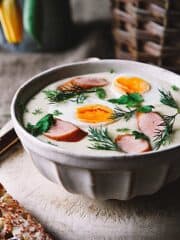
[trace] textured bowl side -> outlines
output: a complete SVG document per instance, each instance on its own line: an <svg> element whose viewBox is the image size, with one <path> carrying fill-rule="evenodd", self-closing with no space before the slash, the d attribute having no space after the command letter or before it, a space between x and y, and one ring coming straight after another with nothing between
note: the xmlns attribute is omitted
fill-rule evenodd
<svg viewBox="0 0 180 240"><path fill-rule="evenodd" d="M11 113L13 124L17 134L26 148L31 154L34 162L41 172L52 181L58 183L62 182L67 190L76 193L85 195L92 198L111 199L117 199L126 200L138 195L152 194L157 191L166 183L174 180L180 176L180 145L155 152L144 153L140 155L136 154L119 156L97 156L89 157L86 153L76 154L70 151L52 146L45 143L27 133L22 125L22 104L26 104L29 99L41 89L47 85L58 80L77 75L91 73L102 72L113 68L115 72L127 72L137 74L145 74L155 80L167 79L171 85L176 84L179 86L179 76L173 73L157 67L141 63L121 60L103 60L96 62L82 62L59 66L48 70L35 76L19 88L13 99L11 107Z"/></svg>
<svg viewBox="0 0 180 240"><path fill-rule="evenodd" d="M167 183L172 181L176 179L180 176L180 163L178 167L177 164L173 166L169 164L160 165L149 168L139 168L133 169L101 170L97 170L87 169L64 165L59 163L54 162L35 153L31 151L29 151L34 163L39 170L45 177L54 182L58 184L62 183L65 189L70 192L87 196L91 198L101 199L105 200L110 199L127 200L140 195L147 195L152 194L158 191Z"/></svg>

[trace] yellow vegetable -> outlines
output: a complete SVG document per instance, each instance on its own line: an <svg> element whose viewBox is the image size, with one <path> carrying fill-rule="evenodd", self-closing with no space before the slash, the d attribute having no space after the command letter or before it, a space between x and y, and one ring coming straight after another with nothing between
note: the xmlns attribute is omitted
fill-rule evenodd
<svg viewBox="0 0 180 240"><path fill-rule="evenodd" d="M6 39L8 43L11 43L16 44L21 42L23 37L23 33L22 18L21 10L16 0L1 0L0 3L0 20L3 31Z"/></svg>

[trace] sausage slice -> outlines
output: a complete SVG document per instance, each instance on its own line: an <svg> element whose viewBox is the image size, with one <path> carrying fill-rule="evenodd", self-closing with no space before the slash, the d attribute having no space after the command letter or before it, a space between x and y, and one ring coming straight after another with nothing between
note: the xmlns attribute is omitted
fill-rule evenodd
<svg viewBox="0 0 180 240"><path fill-rule="evenodd" d="M84 89L89 89L95 87L102 87L107 85L108 83L108 81L107 80L103 78L91 77L78 77L74 79L73 78L72 83L75 85Z"/></svg>
<svg viewBox="0 0 180 240"><path fill-rule="evenodd" d="M164 128L165 127L160 124L164 123L164 121L162 117L159 113L155 112L151 112L147 113L137 113L136 118L137 116L137 123L139 130L149 137L150 138L156 137L155 136L157 131L159 130L163 130Z"/></svg>
<svg viewBox="0 0 180 240"><path fill-rule="evenodd" d="M69 122L58 119L56 119L54 124L44 135L49 138L57 141L74 142L80 141L82 139L87 135L87 133L80 129L80 128Z"/></svg>
<svg viewBox="0 0 180 240"><path fill-rule="evenodd" d="M78 87L84 89L90 89L96 87L102 87L108 85L108 81L107 80L103 78L93 77L76 77L72 79L67 82L66 82L58 87L59 90L70 90L74 87Z"/></svg>
<svg viewBox="0 0 180 240"><path fill-rule="evenodd" d="M116 143L119 149L120 149L124 152L129 153L139 153L146 152L151 150L151 147L148 141L149 140L139 139L135 139L135 136L131 134L126 134L122 135L118 135L115 140Z"/></svg>

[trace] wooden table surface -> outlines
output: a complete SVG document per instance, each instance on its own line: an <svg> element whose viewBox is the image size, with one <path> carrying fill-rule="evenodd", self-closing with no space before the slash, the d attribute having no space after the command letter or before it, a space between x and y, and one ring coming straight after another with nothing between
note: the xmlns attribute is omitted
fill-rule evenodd
<svg viewBox="0 0 180 240"><path fill-rule="evenodd" d="M34 166L32 160L19 144L4 156L0 163L0 182L7 188L8 192L33 214L45 226L47 230L55 236L55 240L132 240L142 240L146 239L159 240L176 240L180 239L180 229L179 225L180 219L180 180L167 186L158 193L152 196L140 197L134 199L126 202L114 200L108 201L96 201L80 196L69 193L60 185L52 183L43 177Z"/></svg>

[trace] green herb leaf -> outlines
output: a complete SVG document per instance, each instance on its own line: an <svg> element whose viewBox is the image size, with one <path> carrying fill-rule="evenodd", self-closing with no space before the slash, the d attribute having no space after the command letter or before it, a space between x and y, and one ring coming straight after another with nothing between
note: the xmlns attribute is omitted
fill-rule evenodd
<svg viewBox="0 0 180 240"><path fill-rule="evenodd" d="M62 115L62 114L63 113L58 110L54 110L53 114L52 112L53 116L57 116Z"/></svg>
<svg viewBox="0 0 180 240"><path fill-rule="evenodd" d="M129 96L129 100L127 104L125 105L128 107L136 107L140 105L144 100L142 96L138 93L134 93L127 95Z"/></svg>
<svg viewBox="0 0 180 240"><path fill-rule="evenodd" d="M176 117L176 116L180 114L180 108L178 105L178 104L172 95L170 91L160 90L159 88L160 96L160 102L163 103L163 104L176 109L177 111L177 113L173 115L170 116L168 115L163 116L164 121L159 125L163 127L161 130L157 129L154 139L153 138L154 149L157 150L163 145L165 145L171 142L171 137L173 130L174 125Z"/></svg>
<svg viewBox="0 0 180 240"><path fill-rule="evenodd" d="M34 125L33 125L30 123L27 124L26 130L31 134L34 136L36 136L40 135L45 132L47 132L52 125L53 125L54 121L53 115L52 114L48 114L46 115L42 118Z"/></svg>
<svg viewBox="0 0 180 240"><path fill-rule="evenodd" d="M166 91L162 90L159 89L160 95L160 102L163 103L163 104L176 109L179 110L179 107L176 101L173 97L170 91Z"/></svg>
<svg viewBox="0 0 180 240"><path fill-rule="evenodd" d="M148 140L149 141L148 135L147 137L144 133L137 131L132 131L133 136L134 134L135 139L139 139Z"/></svg>
<svg viewBox="0 0 180 240"><path fill-rule="evenodd" d="M130 95L129 93L129 98L133 100L135 101L133 102L140 103L144 101L144 100L141 94L137 93L131 93Z"/></svg>
<svg viewBox="0 0 180 240"><path fill-rule="evenodd" d="M131 130L128 128L119 128L121 129L117 129L116 131L121 132L129 132Z"/></svg>
<svg viewBox="0 0 180 240"><path fill-rule="evenodd" d="M175 91L179 91L180 89L180 88L175 85L172 85L171 88Z"/></svg>
<svg viewBox="0 0 180 240"><path fill-rule="evenodd" d="M133 94L122 95L120 98L116 99L109 99L108 101L115 104L119 104L126 105L126 106L128 109L127 111L122 109L118 107L116 107L114 112L113 117L114 119L119 118L123 118L128 121L133 115L136 111L146 113L151 112L154 107L155 106L149 105L141 106L143 105L141 105L144 100L142 96L138 93L131 93ZM135 109L130 109L130 108L134 108Z"/></svg>
<svg viewBox="0 0 180 240"><path fill-rule="evenodd" d="M43 92L46 96L48 100L52 103L64 101L74 97L77 95L75 92L66 91L62 92L64 91L54 90L44 90Z"/></svg>
<svg viewBox="0 0 180 240"><path fill-rule="evenodd" d="M89 133L88 138L91 143L92 141L92 145L87 148L99 150L110 150L114 151L117 150L117 146L116 144L110 136L107 128L102 128L104 127L97 128L89 127Z"/></svg>
<svg viewBox="0 0 180 240"><path fill-rule="evenodd" d="M138 93L133 93L131 94L123 95L119 98L115 99L109 99L108 101L115 104L126 105L126 107L135 107L140 105L144 100L142 96Z"/></svg>
<svg viewBox="0 0 180 240"><path fill-rule="evenodd" d="M115 70L114 69L110 69L109 72L113 74L114 72L115 74Z"/></svg>
<svg viewBox="0 0 180 240"><path fill-rule="evenodd" d="M83 94L78 95L70 101L75 102L78 104L81 104L89 97L87 96L86 95L82 93Z"/></svg>
<svg viewBox="0 0 180 240"><path fill-rule="evenodd" d="M39 108L35 109L32 113L34 115L42 114L43 112L41 108Z"/></svg>
<svg viewBox="0 0 180 240"><path fill-rule="evenodd" d="M50 141L47 141L47 143L53 146L59 146L55 144Z"/></svg>
<svg viewBox="0 0 180 240"><path fill-rule="evenodd" d="M71 99L74 99L71 101L74 101L78 103L83 103L88 96L85 94L94 93L98 94L99 97L104 98L106 95L105 90L101 88L83 89L75 86L75 87L70 90L61 91L57 90L44 90L43 92L51 103L54 103L63 101Z"/></svg>
<svg viewBox="0 0 180 240"><path fill-rule="evenodd" d="M157 129L154 137L153 140L154 149L157 150L162 146L170 143L171 141L171 136L173 132L173 128L176 117L178 114L177 112L175 115L169 116L167 115L163 116L164 121L159 125L162 126L162 129L158 130Z"/></svg>
<svg viewBox="0 0 180 240"><path fill-rule="evenodd" d="M154 107L155 106L149 105L144 105L146 106L141 106L137 108L138 113L139 112L146 113L152 112L152 111Z"/></svg>
<svg viewBox="0 0 180 240"><path fill-rule="evenodd" d="M89 97L87 96L86 95L82 93L82 95L81 93L78 97L77 95L77 101L75 101L79 104L85 103L83 102Z"/></svg>
<svg viewBox="0 0 180 240"><path fill-rule="evenodd" d="M106 97L106 93L105 89L101 88L97 88L96 91L96 95L101 99L105 99Z"/></svg>
<svg viewBox="0 0 180 240"><path fill-rule="evenodd" d="M121 107L116 106L113 112L113 116L112 114L111 119L116 120L125 119L127 121L131 119L136 111L136 109L130 110L132 109L124 110L120 108Z"/></svg>
<svg viewBox="0 0 180 240"><path fill-rule="evenodd" d="M123 95L119 98L115 99L109 99L108 101L115 104L121 104L119 105L123 104L121 105L127 104L129 100L129 96L127 95Z"/></svg>

